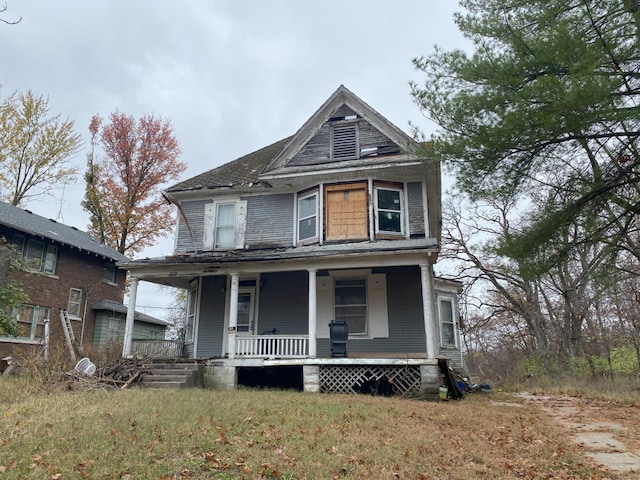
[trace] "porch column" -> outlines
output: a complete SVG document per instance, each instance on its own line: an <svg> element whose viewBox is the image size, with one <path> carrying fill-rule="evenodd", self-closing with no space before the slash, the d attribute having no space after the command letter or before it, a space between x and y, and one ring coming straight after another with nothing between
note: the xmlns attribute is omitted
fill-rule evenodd
<svg viewBox="0 0 640 480"><path fill-rule="evenodd" d="M427 356L430 359L436 358L437 347L436 332L435 299L435 295L431 265L429 264L420 264L421 274L421 279L423 303L423 313L425 328Z"/></svg>
<svg viewBox="0 0 640 480"><path fill-rule="evenodd" d="M317 330L317 308L316 285L316 277L317 269L308 269L309 275L309 290L308 297L309 301L308 310L308 317L309 355L312 358L316 358L317 354L316 332Z"/></svg>
<svg viewBox="0 0 640 480"><path fill-rule="evenodd" d="M131 353L131 347L133 331L135 311L136 300L138 284L138 278L133 277L130 279L129 300L126 317L125 331L122 356L127 358Z"/></svg>
<svg viewBox="0 0 640 480"><path fill-rule="evenodd" d="M239 273L231 273L230 298L229 322L228 341L228 359L235 359L236 347L237 321L238 313Z"/></svg>

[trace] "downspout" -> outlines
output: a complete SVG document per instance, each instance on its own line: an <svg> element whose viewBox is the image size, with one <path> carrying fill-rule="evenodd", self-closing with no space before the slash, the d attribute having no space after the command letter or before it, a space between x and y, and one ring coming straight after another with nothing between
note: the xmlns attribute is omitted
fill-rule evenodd
<svg viewBox="0 0 640 480"><path fill-rule="evenodd" d="M84 332L85 328L86 318L87 313L88 297L90 293L90 289L88 287L85 291L85 298L83 311L83 315L81 331L80 342L80 347L84 346L83 345Z"/></svg>

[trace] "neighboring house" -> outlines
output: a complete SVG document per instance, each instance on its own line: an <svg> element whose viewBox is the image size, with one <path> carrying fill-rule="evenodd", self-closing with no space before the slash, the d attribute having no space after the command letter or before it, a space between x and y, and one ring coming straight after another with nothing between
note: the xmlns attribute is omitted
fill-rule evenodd
<svg viewBox="0 0 640 480"><path fill-rule="evenodd" d="M94 346L99 346L116 345L121 349L125 331L127 307L119 302L108 300L103 300L94 304L91 308L95 313L95 325L93 339ZM138 341L155 340L164 340L167 329L171 324L166 321L136 311L134 319L133 338Z"/></svg>
<svg viewBox="0 0 640 480"><path fill-rule="evenodd" d="M280 372L298 378L301 388L310 391L392 391L406 395L417 390L437 395L439 379L436 357L447 356L453 365L461 365L457 299L459 283L434 278L432 268L440 251L441 185L439 165L416 154L421 146L342 85L292 136L171 187L164 194L180 209L173 256L118 263L132 275L130 311L134 309L138 279L189 290L185 346L188 357L207 360L207 380L215 387L232 388L245 379ZM343 324L331 321L347 322L349 332L346 342L339 337ZM125 337L124 354L131 353L129 334Z"/></svg>
<svg viewBox="0 0 640 480"><path fill-rule="evenodd" d="M10 278L20 284L29 298L29 303L14 310L20 331L19 336L0 336L0 356L30 356L34 358L56 347L67 349L60 310L65 310L77 345L84 348L93 346L96 324L96 315L90 306L100 301L122 302L125 286L126 271L116 266L117 261L126 261L127 257L104 245L88 234L77 229L37 215L9 204L0 202L0 236L15 246L17 253L24 258L25 271L13 271Z"/></svg>

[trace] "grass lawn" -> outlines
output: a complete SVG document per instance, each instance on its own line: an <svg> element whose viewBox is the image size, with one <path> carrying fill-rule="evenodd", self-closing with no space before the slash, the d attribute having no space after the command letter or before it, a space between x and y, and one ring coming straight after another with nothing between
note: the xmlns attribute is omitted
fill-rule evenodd
<svg viewBox="0 0 640 480"><path fill-rule="evenodd" d="M563 429L534 406L505 407L499 394L471 396L462 401L433 403L380 397L308 394L296 392L253 390L223 391L199 390L165 391L134 388L121 391L44 391L29 388L22 378L0 378L0 479L141 479L350 479L586 479L621 478L593 467L568 440Z"/></svg>

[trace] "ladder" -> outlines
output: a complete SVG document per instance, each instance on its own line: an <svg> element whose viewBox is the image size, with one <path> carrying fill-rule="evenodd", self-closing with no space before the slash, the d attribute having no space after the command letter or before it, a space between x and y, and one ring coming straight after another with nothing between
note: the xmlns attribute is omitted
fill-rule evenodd
<svg viewBox="0 0 640 480"><path fill-rule="evenodd" d="M75 361L76 359L76 355L74 346L75 344L75 336L73 332L72 326L67 311L63 309L60 309L60 313L61 321L67 345L69 349L72 360Z"/></svg>

